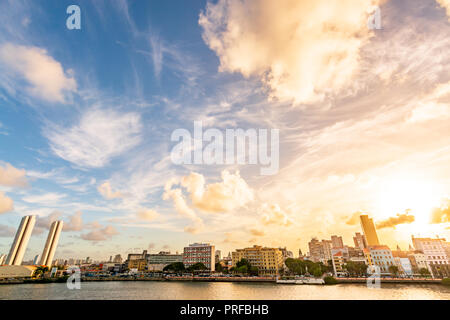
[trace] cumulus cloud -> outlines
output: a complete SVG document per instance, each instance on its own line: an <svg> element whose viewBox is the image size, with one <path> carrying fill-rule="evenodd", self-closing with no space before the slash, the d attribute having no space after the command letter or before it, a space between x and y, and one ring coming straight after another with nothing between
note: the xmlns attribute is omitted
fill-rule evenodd
<svg viewBox="0 0 450 320"><path fill-rule="evenodd" d="M84 240L96 242L99 241L103 241L111 239L113 236L119 234L117 230L112 226L108 226L104 227L100 226L102 225L96 224L96 229L90 232L81 235L81 238Z"/></svg>
<svg viewBox="0 0 450 320"><path fill-rule="evenodd" d="M0 237L11 237L15 235L16 230L12 227L4 225L0 225Z"/></svg>
<svg viewBox="0 0 450 320"><path fill-rule="evenodd" d="M151 221L155 220L159 215L155 210L149 209L139 209L137 213L137 217L142 220Z"/></svg>
<svg viewBox="0 0 450 320"><path fill-rule="evenodd" d="M165 187L165 191L163 195L163 200L167 200L172 199L176 210L180 215L185 217L193 221L193 224L184 228L185 231L189 233L197 233L204 229L204 225L203 220L199 217L195 211L189 207L184 197L181 189L179 188L172 189L172 185L175 183L174 180L171 180L166 183Z"/></svg>
<svg viewBox="0 0 450 320"><path fill-rule="evenodd" d="M205 185L205 179L203 175L194 172L187 176L182 178L181 185L186 188L190 195L190 197L194 206L199 209L206 212L228 212L244 206L254 199L254 192L240 176L239 172L232 174L225 170L221 173L222 182Z"/></svg>
<svg viewBox="0 0 450 320"><path fill-rule="evenodd" d="M445 204L439 208L434 208L432 212L431 219L431 223L436 224L442 223L446 223L450 222L450 199L447 199Z"/></svg>
<svg viewBox="0 0 450 320"><path fill-rule="evenodd" d="M13 200L8 197L2 192L0 192L0 214L12 211L14 207L13 202Z"/></svg>
<svg viewBox="0 0 450 320"><path fill-rule="evenodd" d="M442 7L446 9L446 12L449 17L449 21L450 19L450 0L436 0L440 5Z"/></svg>
<svg viewBox="0 0 450 320"><path fill-rule="evenodd" d="M81 231L84 227L83 221L82 218L82 212L80 211L78 211L69 217L69 221L63 224L63 231Z"/></svg>
<svg viewBox="0 0 450 320"><path fill-rule="evenodd" d="M113 191L109 181L108 181L97 187L98 192L106 199L110 200L120 198L123 196L120 191Z"/></svg>
<svg viewBox="0 0 450 320"><path fill-rule="evenodd" d="M28 183L26 179L26 173L24 169L18 169L12 166L11 164L7 163L4 167L0 165L0 185L10 187L24 187L28 185Z"/></svg>
<svg viewBox="0 0 450 320"><path fill-rule="evenodd" d="M45 231L50 229L51 223L57 220L58 220L62 213L58 211L54 211L48 215L44 217L40 217L40 216L37 217L35 226L33 230L33 234L37 234L36 235L44 233Z"/></svg>
<svg viewBox="0 0 450 320"><path fill-rule="evenodd" d="M51 192L48 193L46 193L38 195L29 195L22 198L23 201L30 203L44 205L53 206L68 195L64 194Z"/></svg>
<svg viewBox="0 0 450 320"><path fill-rule="evenodd" d="M246 77L257 76L270 90L271 97L283 99L292 99L297 103L319 102L329 90L338 91L348 85L359 65L361 47L366 43L372 34L367 26L368 12L380 1L366 0L347 0L343 1L315 0L282 0L278 1L266 0L257 1L249 0L219 0L216 4L208 3L205 11L200 14L199 23L203 30L203 38L206 43L220 58L220 71L238 72Z"/></svg>
<svg viewBox="0 0 450 320"><path fill-rule="evenodd" d="M292 221L287 213L277 204L270 204L264 203L261 207L259 211L259 212L262 217L262 221L265 225L276 224L284 226L288 226L292 224Z"/></svg>
<svg viewBox="0 0 450 320"><path fill-rule="evenodd" d="M0 46L0 65L6 74L10 76L25 80L29 86L25 89L33 96L51 102L55 102L66 103L66 92L75 92L77 88L76 80L70 75L70 71L65 71L60 63L48 54L46 50L38 47L24 46L7 43Z"/></svg>
<svg viewBox="0 0 450 320"><path fill-rule="evenodd" d="M47 127L44 131L44 135L49 139L51 149L58 156L81 167L86 167L97 168L105 166L113 158L129 150L139 144L141 140L141 131L142 127L140 115L132 112L126 113L120 113L113 110L101 109L88 109L81 117L79 123L69 128L60 127L56 125Z"/></svg>
<svg viewBox="0 0 450 320"><path fill-rule="evenodd" d="M396 228L394 227L400 224L409 224L415 221L415 217L407 212L403 214L397 214L396 217L391 217L378 223L377 223L376 227L379 229L386 228Z"/></svg>

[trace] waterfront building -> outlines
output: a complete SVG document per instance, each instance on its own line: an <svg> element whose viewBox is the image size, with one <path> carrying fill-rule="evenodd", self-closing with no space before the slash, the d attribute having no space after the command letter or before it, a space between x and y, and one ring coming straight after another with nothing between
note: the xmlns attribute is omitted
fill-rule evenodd
<svg viewBox="0 0 450 320"><path fill-rule="evenodd" d="M450 277L450 258L448 254L449 252L449 243L443 238L416 238L412 235L412 240L414 248L419 251L423 252L426 258L428 268L434 278Z"/></svg>
<svg viewBox="0 0 450 320"><path fill-rule="evenodd" d="M114 263L122 263L123 261L123 260L120 254L119 254L115 255L115 256L113 260Z"/></svg>
<svg viewBox="0 0 450 320"><path fill-rule="evenodd" d="M338 277L346 275L346 270L345 272L344 266L346 263L348 259L348 252L345 252L344 248L335 248L337 249L332 249L332 261L333 271L334 275Z"/></svg>
<svg viewBox="0 0 450 320"><path fill-rule="evenodd" d="M362 250L367 247L367 242L365 238L362 234L358 232L359 233L355 233L355 236L353 238L355 246L355 247L360 249L361 250Z"/></svg>
<svg viewBox="0 0 450 320"><path fill-rule="evenodd" d="M183 262L186 268L188 268L193 265L197 263L202 263L211 271L215 271L215 246L208 243L195 243L188 246L189 247L184 247L183 258Z"/></svg>
<svg viewBox="0 0 450 320"><path fill-rule="evenodd" d="M24 216L21 221L19 228L16 234L8 256L6 261L6 265L16 265L18 266L22 264L23 257L25 252L35 224L36 220L36 216L31 215L29 216Z"/></svg>
<svg viewBox="0 0 450 320"><path fill-rule="evenodd" d="M361 215L360 218L361 226L368 246L375 246L380 245L378 237L376 231L375 226L372 219L369 218L368 215Z"/></svg>
<svg viewBox="0 0 450 320"><path fill-rule="evenodd" d="M414 274L419 274L420 269L427 269L431 274L431 271L428 265L426 256L422 251L416 250L414 251L409 253L408 255L413 271Z"/></svg>
<svg viewBox="0 0 450 320"><path fill-rule="evenodd" d="M40 261L40 265L45 265L50 269L52 265L53 259L59 240L60 235L63 227L63 221L54 221L50 227L49 232L45 246Z"/></svg>
<svg viewBox="0 0 450 320"><path fill-rule="evenodd" d="M215 253L215 259L216 263L220 261L222 259L221 255L221 251L220 250L216 250Z"/></svg>
<svg viewBox="0 0 450 320"><path fill-rule="evenodd" d="M330 240L323 240L319 241L317 238L313 238L308 244L309 248L309 259L314 262L321 262L325 264L328 264L328 260L332 260L332 241Z"/></svg>
<svg viewBox="0 0 450 320"><path fill-rule="evenodd" d="M167 252L162 251L157 254L150 254L146 257L148 265L148 271L162 271L167 265L178 262L183 262L183 255L181 254L172 254L169 252Z"/></svg>
<svg viewBox="0 0 450 320"><path fill-rule="evenodd" d="M293 251L288 251L286 247L282 248L280 247L279 249L282 253L283 261L284 261L289 258L294 258L294 256L292 252Z"/></svg>
<svg viewBox="0 0 450 320"><path fill-rule="evenodd" d="M270 248L254 245L253 247L241 249L237 249L236 251L232 252L232 266L235 267L240 260L244 259L248 260L251 266L257 267L260 275L277 275L280 269L282 269L284 264L283 255L281 250L277 248Z"/></svg>
<svg viewBox="0 0 450 320"><path fill-rule="evenodd" d="M391 251L388 246L383 245L371 246L369 244L368 248L364 249L364 252L366 260L366 264L369 266L379 266L381 275L390 275L389 267L396 265Z"/></svg>
<svg viewBox="0 0 450 320"><path fill-rule="evenodd" d="M147 250L144 250L143 253L132 253L128 254L128 258L125 262L126 268L130 270L145 271L147 268L148 263L148 259L149 253L148 255Z"/></svg>
<svg viewBox="0 0 450 320"><path fill-rule="evenodd" d="M344 246L343 240L342 236L332 235L331 238L332 249L343 248Z"/></svg>
<svg viewBox="0 0 450 320"><path fill-rule="evenodd" d="M31 278L33 275L36 268L35 266L15 265L6 265L0 267L0 279L5 278Z"/></svg>

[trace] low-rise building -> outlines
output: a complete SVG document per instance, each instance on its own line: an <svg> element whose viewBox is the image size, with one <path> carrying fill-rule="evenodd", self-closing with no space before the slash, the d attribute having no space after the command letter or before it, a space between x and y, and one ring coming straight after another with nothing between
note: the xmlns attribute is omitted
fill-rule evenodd
<svg viewBox="0 0 450 320"><path fill-rule="evenodd" d="M232 266L235 267L240 260L244 259L248 260L251 266L257 267L260 275L277 275L280 269L282 269L284 264L283 255L281 250L277 248L270 248L254 245L253 247L241 249L237 249L236 251L232 252Z"/></svg>
<svg viewBox="0 0 450 320"><path fill-rule="evenodd" d="M364 253L367 266L375 266L379 267L381 275L391 275L389 268L396 265L390 248L384 245L373 245L368 247L364 249Z"/></svg>

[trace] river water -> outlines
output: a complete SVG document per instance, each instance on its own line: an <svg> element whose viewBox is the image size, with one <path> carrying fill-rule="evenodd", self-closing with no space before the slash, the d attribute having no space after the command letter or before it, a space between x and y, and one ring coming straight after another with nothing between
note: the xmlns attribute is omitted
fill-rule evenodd
<svg viewBox="0 0 450 320"><path fill-rule="evenodd" d="M59 300L70 299L132 300L136 299L151 300L208 300L212 299L225 300L296 300L325 299L352 300L361 299L365 300L396 299L431 299L450 300L450 287L432 284L418 285L384 284L380 289L371 289L362 284L342 284L331 286L297 285L284 285L269 283L237 283L185 282L122 281L112 282L82 282L79 290L69 290L65 283L41 284L0 285L0 299L55 299Z"/></svg>

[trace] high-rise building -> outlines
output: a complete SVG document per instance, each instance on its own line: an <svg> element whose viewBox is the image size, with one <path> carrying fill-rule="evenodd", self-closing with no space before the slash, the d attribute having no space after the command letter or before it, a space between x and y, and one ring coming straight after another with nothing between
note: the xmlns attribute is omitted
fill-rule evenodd
<svg viewBox="0 0 450 320"><path fill-rule="evenodd" d="M344 244L343 241L342 236L338 236L334 235L330 237L332 238L331 239L332 247L334 249L344 248Z"/></svg>
<svg viewBox="0 0 450 320"><path fill-rule="evenodd" d="M25 252L33 229L36 221L36 216L29 215L31 216L24 216L21 221L19 228L17 231L15 238L6 261L6 265L21 265L23 258Z"/></svg>
<svg viewBox="0 0 450 320"><path fill-rule="evenodd" d="M183 262L186 268L187 268L197 263L202 263L211 271L215 271L215 247L207 243L195 243L188 246L184 248L183 257Z"/></svg>
<svg viewBox="0 0 450 320"><path fill-rule="evenodd" d="M355 235L353 238L356 249L357 248L361 250L362 250L367 247L367 242L365 238L362 234L358 232L359 233L355 233Z"/></svg>
<svg viewBox="0 0 450 320"><path fill-rule="evenodd" d="M361 226L363 230L364 235L366 239L368 247L369 246L375 246L380 245L379 241L373 221L373 219L369 218L368 215L361 215L360 218Z"/></svg>
<svg viewBox="0 0 450 320"><path fill-rule="evenodd" d="M32 263L34 265L38 265L40 262L40 256L39 254L35 256Z"/></svg>
<svg viewBox="0 0 450 320"><path fill-rule="evenodd" d="M45 246L41 257L40 264L46 266L50 268L52 264L53 259L58 243L59 239L63 226L63 221L54 221L51 225Z"/></svg>

